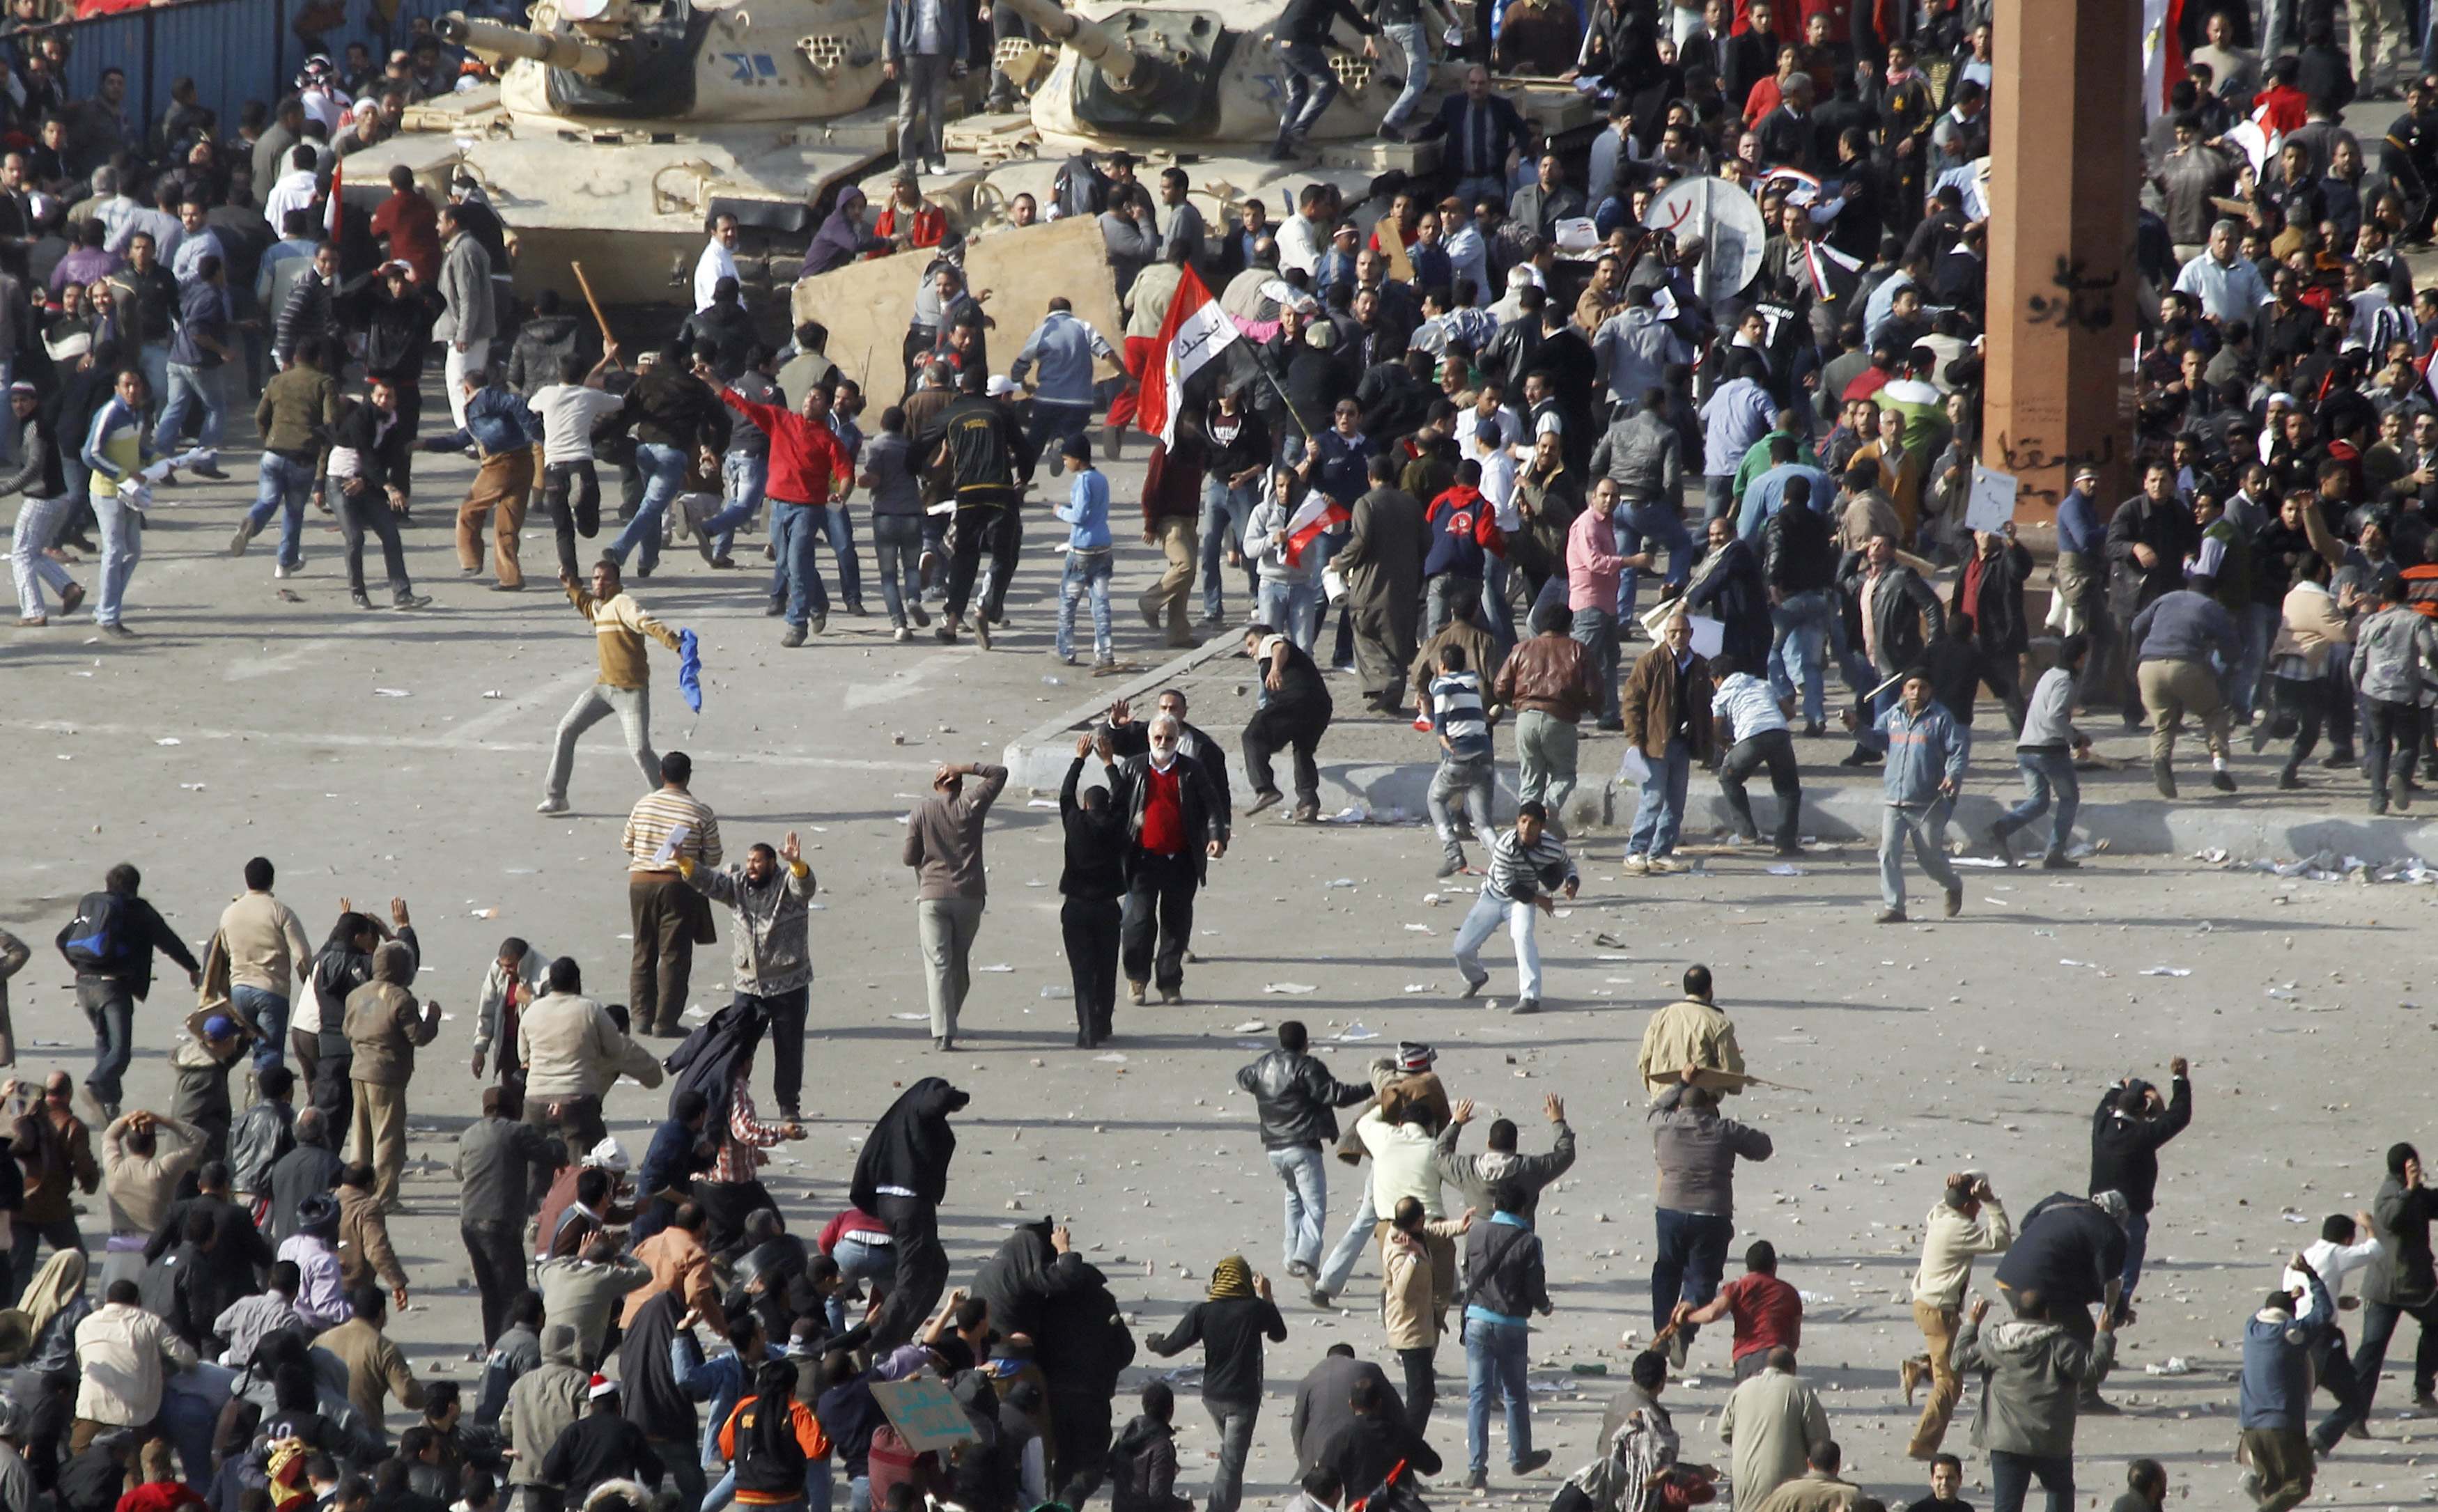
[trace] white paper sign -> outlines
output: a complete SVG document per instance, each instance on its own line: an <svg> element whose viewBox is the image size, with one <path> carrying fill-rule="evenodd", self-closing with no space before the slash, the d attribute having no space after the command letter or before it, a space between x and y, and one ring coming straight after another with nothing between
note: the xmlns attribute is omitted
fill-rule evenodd
<svg viewBox="0 0 2438 1512"><path fill-rule="evenodd" d="M1974 465L1965 523L1974 532L2000 532L2014 517L2019 486L2016 477Z"/></svg>
<svg viewBox="0 0 2438 1512"><path fill-rule="evenodd" d="M680 823L672 827L652 857L652 865L665 867L674 863L681 848L691 836L691 825Z"/></svg>
<svg viewBox="0 0 2438 1512"><path fill-rule="evenodd" d="M1688 614L1687 618L1690 633L1690 643L1692 651L1705 658L1714 658L1722 653L1723 638L1723 622L1716 618L1698 614Z"/></svg>

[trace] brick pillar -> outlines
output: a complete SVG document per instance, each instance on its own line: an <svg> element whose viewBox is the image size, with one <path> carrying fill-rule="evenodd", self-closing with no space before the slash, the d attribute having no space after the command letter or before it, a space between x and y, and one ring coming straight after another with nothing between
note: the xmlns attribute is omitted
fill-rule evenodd
<svg viewBox="0 0 2438 1512"><path fill-rule="evenodd" d="M2101 467L2104 501L2121 499L2132 490L2130 383L2124 372L2139 320L2139 282L2132 255L2143 113L2140 100L2140 6L2129 0L1996 0L1988 245L1987 379L1982 461L2017 476L2025 487L2019 518L2045 520L2069 486L2068 467L2086 461Z"/></svg>

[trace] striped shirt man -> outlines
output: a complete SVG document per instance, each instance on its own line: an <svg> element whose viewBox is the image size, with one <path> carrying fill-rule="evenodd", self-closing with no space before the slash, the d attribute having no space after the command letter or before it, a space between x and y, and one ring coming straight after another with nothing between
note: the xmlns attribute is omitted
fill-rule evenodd
<svg viewBox="0 0 2438 1512"><path fill-rule="evenodd" d="M663 785L637 800L627 822L622 844L630 857L630 872L676 872L680 860L691 861L697 867L716 868L722 864L722 849L717 821L711 808L681 788ZM682 826L685 834L665 857L661 853L670 835Z"/></svg>
<svg viewBox="0 0 2438 1512"><path fill-rule="evenodd" d="M1555 890L1578 879L1577 869L1563 845L1545 832L1528 848L1512 827L1500 832L1492 845L1490 865L1481 889L1484 895L1509 902L1528 902L1543 890Z"/></svg>
<svg viewBox="0 0 2438 1512"><path fill-rule="evenodd" d="M759 1168L768 1160L762 1151L783 1141L784 1127L760 1121L751 1095L748 1077L738 1076L732 1084L728 1136L705 1179L721 1183L743 1183L757 1180Z"/></svg>
<svg viewBox="0 0 2438 1512"><path fill-rule="evenodd" d="M1492 741L1484 709L1480 676L1472 670L1441 672L1430 684L1434 723L1438 733L1447 742L1445 758L1456 763L1486 760L1492 755Z"/></svg>

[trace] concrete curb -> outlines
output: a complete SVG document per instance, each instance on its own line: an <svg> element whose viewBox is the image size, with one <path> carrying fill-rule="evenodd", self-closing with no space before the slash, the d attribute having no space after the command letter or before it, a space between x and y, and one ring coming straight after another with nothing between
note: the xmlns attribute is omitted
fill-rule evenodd
<svg viewBox="0 0 2438 1512"><path fill-rule="evenodd" d="M1100 718L1113 701L1137 699L1157 691L1209 661L1242 653L1242 635L1222 630L1192 649L1123 684L1097 686L1090 700L1073 706L1016 738L1003 748L1002 763L1010 771L1010 783L1055 794L1062 785L1073 756L1073 737Z"/></svg>
<svg viewBox="0 0 2438 1512"><path fill-rule="evenodd" d="M2192 801L2146 800L2083 804L2076 821L2076 835L2117 854L2182 855L2219 849L2235 859L2289 859L2326 851L2376 863L2438 856L2438 819L2378 818L2358 812L2246 809L2239 798L2205 797L2206 771L2197 765L2185 775L2198 790ZM1117 698L1141 698L1210 661L1240 652L1238 638L1223 633L1139 677L1105 689L1018 736L1003 751L1015 784L1055 793L1072 759L1073 737ZM1320 800L1324 814L1355 807L1391 821L1422 821L1434 764L1333 764L1322 761ZM1876 782L1856 782L1806 792L1801 830L1823 839L1877 844L1883 808ZM1982 852L1988 827L2018 796L2011 786L2000 792L1968 792L1955 806L1951 831ZM1715 779L1697 772L1689 788L1685 830L1694 836L1729 828L1730 811ZM1603 777L1585 771L1565 816L1571 833L1603 824ZM1615 831L1631 822L1636 790L1621 782L1609 792ZM1750 790L1757 818L1767 834L1777 807L1760 773ZM1515 798L1513 765L1499 766L1500 813L1510 812ZM2033 826L2032 844L2046 836L2045 818Z"/></svg>

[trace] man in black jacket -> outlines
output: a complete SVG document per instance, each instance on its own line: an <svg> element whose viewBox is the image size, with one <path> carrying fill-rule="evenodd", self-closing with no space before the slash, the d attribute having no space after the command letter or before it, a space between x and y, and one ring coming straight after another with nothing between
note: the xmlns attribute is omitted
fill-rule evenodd
<svg viewBox="0 0 2438 1512"><path fill-rule="evenodd" d="M1288 1275L1305 1279L1316 1275L1326 1220L1326 1168L1322 1151L1339 1137L1334 1109L1351 1106L1373 1095L1369 1084L1339 1082L1319 1060L1306 1053L1307 1030L1301 1022L1288 1019L1278 1027L1279 1048L1239 1070L1236 1083L1256 1098L1262 1141L1273 1167L1286 1187L1284 1268Z"/></svg>
<svg viewBox="0 0 2438 1512"><path fill-rule="evenodd" d="M1224 835L1232 828L1232 795L1224 748L1216 740L1189 720L1187 696L1181 690L1164 689L1156 696L1155 714L1175 717L1182 732L1176 747L1179 754L1194 761L1217 790L1219 827ZM1112 706L1102 730L1109 739L1113 755L1122 758L1148 753L1148 724L1134 720L1128 700L1117 700Z"/></svg>
<svg viewBox="0 0 2438 1512"><path fill-rule="evenodd" d="M1530 1314L1549 1315L1554 1310L1546 1291L1543 1245L1522 1210L1528 1206L1526 1196L1510 1182L1498 1182L1490 1187L1493 1219L1468 1230L1462 1291L1458 1300L1465 1314L1465 1338L1468 1366L1476 1380L1487 1375L1506 1402L1506 1425L1510 1469L1519 1478L1547 1463L1551 1452L1532 1449L1527 1378ZM1484 1418L1468 1426L1468 1488L1487 1489L1488 1425Z"/></svg>
<svg viewBox="0 0 2438 1512"><path fill-rule="evenodd" d="M1075 754L1058 798L1064 835L1064 864L1060 880L1062 938L1070 969L1077 1022L1076 1048L1093 1048L1111 1034L1122 923L1121 901L1127 895L1126 861L1130 846L1124 818L1111 800L1117 783L1115 769L1105 765L1107 786L1078 791L1086 762L1095 749L1095 735L1078 735ZM1104 731L1098 736L1099 748L1107 750L1110 739Z"/></svg>
<svg viewBox="0 0 2438 1512"><path fill-rule="evenodd" d="M1244 630L1244 654L1261 665L1264 699L1248 723L1243 736L1246 765L1256 794L1247 813L1255 813L1281 801L1270 763L1281 747L1292 748L1297 802L1292 817L1300 823L1317 822L1319 814L1316 747L1334 714L1334 705L1313 658L1273 627L1256 621Z"/></svg>
<svg viewBox="0 0 2438 1512"><path fill-rule="evenodd" d="M1198 763L1178 751L1184 726L1176 716L1157 714L1147 730L1147 753L1122 759L1112 769L1112 801L1127 824L1126 889L1121 929L1122 962L1132 1003L1143 1003L1148 984L1157 984L1163 1005L1180 1004L1184 954L1191 941L1195 891L1207 878L1207 861L1225 855L1228 835L1224 800Z"/></svg>
<svg viewBox="0 0 2438 1512"><path fill-rule="evenodd" d="M102 892L86 896L77 914L60 932L56 942L74 974L77 999L96 1032L96 1062L83 1085L105 1124L119 1116L122 1078L132 1060L133 1004L149 997L156 951L185 968L192 985L202 982L202 965L150 903L139 895L141 877L137 867L122 861L106 871Z"/></svg>
<svg viewBox="0 0 2438 1512"><path fill-rule="evenodd" d="M1016 506L1034 475L1038 452L1009 405L999 398L967 393L951 401L915 438L914 456L928 459L945 448L952 480L955 510L950 530L946 606L934 633L943 643L954 643L986 550L995 563L1004 563L1001 583L1013 569L1014 552L1008 534L1017 529ZM990 648L987 613L977 612L973 625L977 642L984 651Z"/></svg>
<svg viewBox="0 0 2438 1512"><path fill-rule="evenodd" d="M2146 468L2142 492L2119 505L2108 523L2105 550L2110 565L2109 608L2118 626L2129 626L2134 617L2152 601L2183 586L2184 558L2198 547L2198 530L2190 510L2178 496L2173 466L2158 460ZM2120 673L2120 710L2127 729L2138 729L2143 721L2143 705L2136 683L2136 647L2125 645Z"/></svg>
<svg viewBox="0 0 2438 1512"><path fill-rule="evenodd" d="M1846 676L1857 696L1859 717L1866 727L1896 702L1899 694L1892 679L1919 661L1924 646L1944 630L1946 615L1934 589L1911 567L1899 562L1892 536L1873 536L1863 550L1849 554L1838 574L1851 661ZM1869 765L1877 759L1859 745L1841 764L1851 766ZM1882 684L1885 690L1864 709L1861 695Z"/></svg>
<svg viewBox="0 0 2438 1512"><path fill-rule="evenodd" d="M2026 704L2019 681L2020 659L2030 642L2023 591L2032 568L2030 553L2017 542L2014 524L2010 519L2001 532L1974 532L1975 555L1967 562L1952 589L1949 605L1949 630L1968 642L1978 655L1980 677L2004 703L2011 728L2021 732Z"/></svg>
<svg viewBox="0 0 2438 1512"><path fill-rule="evenodd" d="M1771 607L1774 638L1767 670L1774 693L1786 699L1795 695L1799 677L1806 737L1818 738L1826 729L1824 689L1827 649L1837 607L1834 599L1837 560L1828 517L1811 505L1811 480L1798 476L1786 481L1779 508L1769 516L1762 529L1762 572Z"/></svg>
<svg viewBox="0 0 2438 1512"><path fill-rule="evenodd" d="M1388 1486L1390 1474L1404 1468L1397 1482L1411 1492L1413 1477L1437 1475L1442 1468L1440 1457L1408 1422L1386 1379L1362 1378L1355 1380L1349 1394L1350 1419L1337 1428L1316 1452L1315 1463L1320 1468L1334 1474L1353 1498L1366 1498Z"/></svg>
<svg viewBox="0 0 2438 1512"><path fill-rule="evenodd" d="M2192 1095L2186 1060L2179 1055L2170 1062L2171 1096L2163 1101L2156 1088L2139 1078L2128 1077L2105 1093L2094 1116L2089 1189L2094 1198L2111 1191L2123 1193L2128 1211L2124 1223L2126 1250L2116 1310L2120 1320L2130 1320L2130 1305L2141 1275L2158 1177L2158 1151L2187 1128L2192 1116Z"/></svg>

